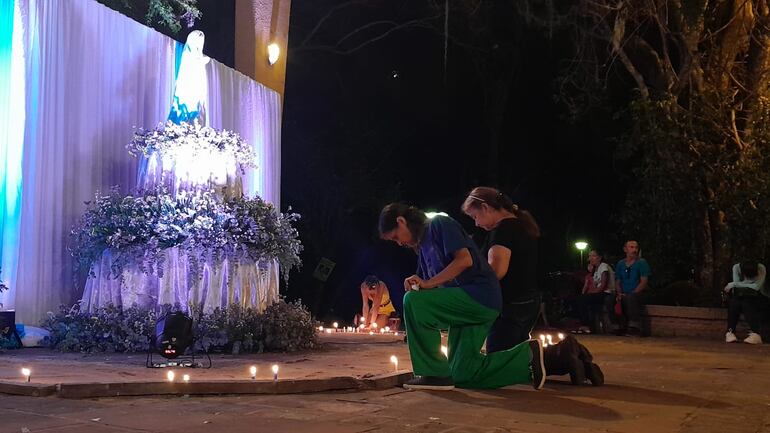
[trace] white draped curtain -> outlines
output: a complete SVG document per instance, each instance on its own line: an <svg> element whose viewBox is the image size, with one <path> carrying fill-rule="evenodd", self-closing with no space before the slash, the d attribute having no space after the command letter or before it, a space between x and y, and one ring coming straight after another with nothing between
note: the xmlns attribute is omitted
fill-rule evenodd
<svg viewBox="0 0 770 433"><path fill-rule="evenodd" d="M26 117L23 147L21 216L15 281L9 281L15 290L9 299L3 299L6 308L16 308L18 321L34 325L50 310L78 299L82 292L82 281L73 280L73 261L68 250L70 229L85 209L84 201L91 199L96 191L105 191L117 183L127 192L136 182L137 160L129 156L125 148L135 127L153 127L168 117L173 88L175 55L177 42L91 0L18 0L23 29L26 85ZM280 97L274 92L213 60L209 65L209 114L212 126L236 130L252 144L260 158L258 171L247 179L246 191L277 203L280 190Z"/></svg>

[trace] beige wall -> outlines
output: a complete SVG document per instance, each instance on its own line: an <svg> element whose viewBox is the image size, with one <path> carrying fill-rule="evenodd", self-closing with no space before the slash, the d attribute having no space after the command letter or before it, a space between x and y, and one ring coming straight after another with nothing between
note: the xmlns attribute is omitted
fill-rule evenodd
<svg viewBox="0 0 770 433"><path fill-rule="evenodd" d="M251 77L256 81L279 92L283 99L286 69L290 8L291 0L236 0L235 35L235 68L242 73ZM267 60L267 45L273 42L277 43L281 50L279 60L272 67Z"/></svg>

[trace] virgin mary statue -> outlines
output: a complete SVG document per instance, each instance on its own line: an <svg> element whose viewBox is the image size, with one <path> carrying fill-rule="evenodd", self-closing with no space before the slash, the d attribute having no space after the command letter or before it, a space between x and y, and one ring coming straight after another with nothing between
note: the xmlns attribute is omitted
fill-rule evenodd
<svg viewBox="0 0 770 433"><path fill-rule="evenodd" d="M208 93L206 65L211 59L203 54L203 48L205 40L205 36L203 32L196 30L189 34L183 49L180 65L175 85L174 93L169 120L175 123L191 122L196 118L202 126L206 124L206 104Z"/></svg>

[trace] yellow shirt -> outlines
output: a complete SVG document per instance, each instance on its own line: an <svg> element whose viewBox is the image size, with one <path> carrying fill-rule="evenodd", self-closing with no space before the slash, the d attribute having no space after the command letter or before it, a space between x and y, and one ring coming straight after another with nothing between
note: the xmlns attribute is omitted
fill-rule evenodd
<svg viewBox="0 0 770 433"><path fill-rule="evenodd" d="M378 311L378 315L385 315L389 316L396 311L390 298L389 293L386 289L382 294L381 304Z"/></svg>

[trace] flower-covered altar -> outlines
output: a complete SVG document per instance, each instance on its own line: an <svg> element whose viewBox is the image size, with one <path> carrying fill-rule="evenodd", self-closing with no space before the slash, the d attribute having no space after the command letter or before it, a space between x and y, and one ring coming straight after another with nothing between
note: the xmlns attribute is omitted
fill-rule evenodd
<svg viewBox="0 0 770 433"><path fill-rule="evenodd" d="M236 305L260 312L279 300L279 269L287 279L289 271L300 264L301 245L292 223L299 217L295 213L284 214L258 196L250 198L244 195L242 177L247 171L256 169L256 156L251 146L236 133L206 126L207 94L204 86L208 61L202 51L204 34L195 30L188 37L183 53L168 122L153 129L138 129L127 146L128 154L140 159L136 190L124 196L116 186L107 194L97 194L72 232L72 251L77 260L77 268L89 270L80 308L89 311L110 305L125 308L134 306L151 310L163 305L178 305L184 310L200 309L206 313Z"/></svg>
<svg viewBox="0 0 770 433"><path fill-rule="evenodd" d="M279 298L279 283L299 261L300 248L292 212L280 213L281 94L202 54L205 35L193 30L184 45L93 1L40 2L16 0L0 7L8 25L2 39L0 122L9 125L0 144L0 157L4 162L0 175L0 266L9 289L0 293L1 308L15 312L17 322L34 325L64 304L70 306L80 299L83 312L107 306L153 308L163 304L179 304L184 310L193 306L208 311L230 305L261 311Z"/></svg>

